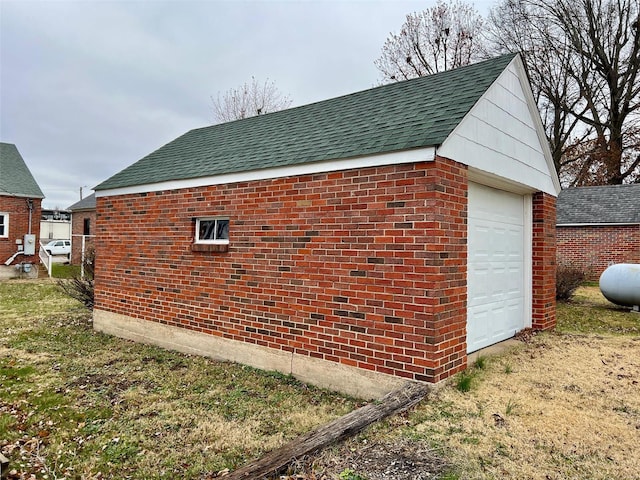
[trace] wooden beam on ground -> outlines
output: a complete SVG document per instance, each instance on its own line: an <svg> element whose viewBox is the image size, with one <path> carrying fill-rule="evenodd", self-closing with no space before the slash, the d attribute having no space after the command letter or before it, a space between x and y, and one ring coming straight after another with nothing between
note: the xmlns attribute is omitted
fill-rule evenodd
<svg viewBox="0 0 640 480"><path fill-rule="evenodd" d="M426 385L417 383L407 383L403 387L388 394L379 401L369 404L306 434L269 453L262 458L224 476L225 480L256 479L279 470L293 460L318 450L328 445L355 435L369 425L396 413L404 411L419 403L427 394L429 389Z"/></svg>
<svg viewBox="0 0 640 480"><path fill-rule="evenodd" d="M4 479L8 475L9 467L9 460L5 456L0 453L0 478Z"/></svg>

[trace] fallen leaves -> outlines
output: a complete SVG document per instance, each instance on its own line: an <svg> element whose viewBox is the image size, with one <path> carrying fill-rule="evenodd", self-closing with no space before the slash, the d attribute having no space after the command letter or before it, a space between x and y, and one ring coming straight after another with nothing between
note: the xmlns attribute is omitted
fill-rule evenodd
<svg viewBox="0 0 640 480"><path fill-rule="evenodd" d="M2 452L10 461L10 469L6 478L9 480L20 480L42 478L49 478L42 476L47 474L48 470L41 454L43 443L41 439L37 437L30 437L26 435L16 441L9 443L7 442L0 445Z"/></svg>

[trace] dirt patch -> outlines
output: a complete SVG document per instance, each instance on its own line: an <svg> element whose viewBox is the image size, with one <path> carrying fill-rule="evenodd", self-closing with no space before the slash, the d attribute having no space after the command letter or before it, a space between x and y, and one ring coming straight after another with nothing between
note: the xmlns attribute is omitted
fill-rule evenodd
<svg viewBox="0 0 640 480"><path fill-rule="evenodd" d="M345 459L354 471L360 472L370 480L392 479L399 480L420 480L431 478L443 468L444 464L442 460L434 455L433 451L423 443L415 443L405 439L391 444L379 443L362 448L357 454L353 453Z"/></svg>
<svg viewBox="0 0 640 480"><path fill-rule="evenodd" d="M267 478L271 480L329 480L345 478L349 480L431 480L439 478L448 466L447 462L432 449L426 442L413 440L405 437L371 439L356 438L313 455L305 457L292 462L287 471ZM212 478L224 478L224 471L221 476Z"/></svg>
<svg viewBox="0 0 640 480"><path fill-rule="evenodd" d="M68 383L66 389L77 389L83 392L92 392L93 395L99 395L103 398L108 400L111 405L121 404L124 401L123 394L130 389L142 384L141 380L134 380L118 375L94 374L88 374L74 379ZM60 387L60 391L64 390Z"/></svg>

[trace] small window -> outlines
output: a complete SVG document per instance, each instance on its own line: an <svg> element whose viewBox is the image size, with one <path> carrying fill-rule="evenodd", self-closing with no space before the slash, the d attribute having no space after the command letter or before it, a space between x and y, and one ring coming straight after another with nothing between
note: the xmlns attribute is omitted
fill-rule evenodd
<svg viewBox="0 0 640 480"><path fill-rule="evenodd" d="M0 238L8 238L9 232L8 233L9 227L9 215L8 213L0 212Z"/></svg>
<svg viewBox="0 0 640 480"><path fill-rule="evenodd" d="M229 218L198 218L196 221L196 235L195 242L198 243L223 244L229 244Z"/></svg>
<svg viewBox="0 0 640 480"><path fill-rule="evenodd" d="M83 235L90 235L90 218L85 218L83 224Z"/></svg>

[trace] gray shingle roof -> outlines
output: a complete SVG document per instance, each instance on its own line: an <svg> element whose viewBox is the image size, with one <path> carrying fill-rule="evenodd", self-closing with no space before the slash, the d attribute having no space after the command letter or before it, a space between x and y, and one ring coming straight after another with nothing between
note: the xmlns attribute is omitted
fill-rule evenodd
<svg viewBox="0 0 640 480"><path fill-rule="evenodd" d="M24 161L17 148L14 144L0 142L0 195L4 195L19 196L35 198L44 198L44 195Z"/></svg>
<svg viewBox="0 0 640 480"><path fill-rule="evenodd" d="M640 224L640 184L631 184L627 185L615 185L571 188L560 191L557 201L557 224L608 224L625 223Z"/></svg>
<svg viewBox="0 0 640 480"><path fill-rule="evenodd" d="M73 211L88 210L96 210L96 198L94 193L71 205L67 210Z"/></svg>
<svg viewBox="0 0 640 480"><path fill-rule="evenodd" d="M94 190L101 190L168 181L250 171L322 161L348 158L438 145L442 143L515 56L511 54L454 70L416 79L378 87L348 95L291 109L193 130L169 143L98 185Z"/></svg>

